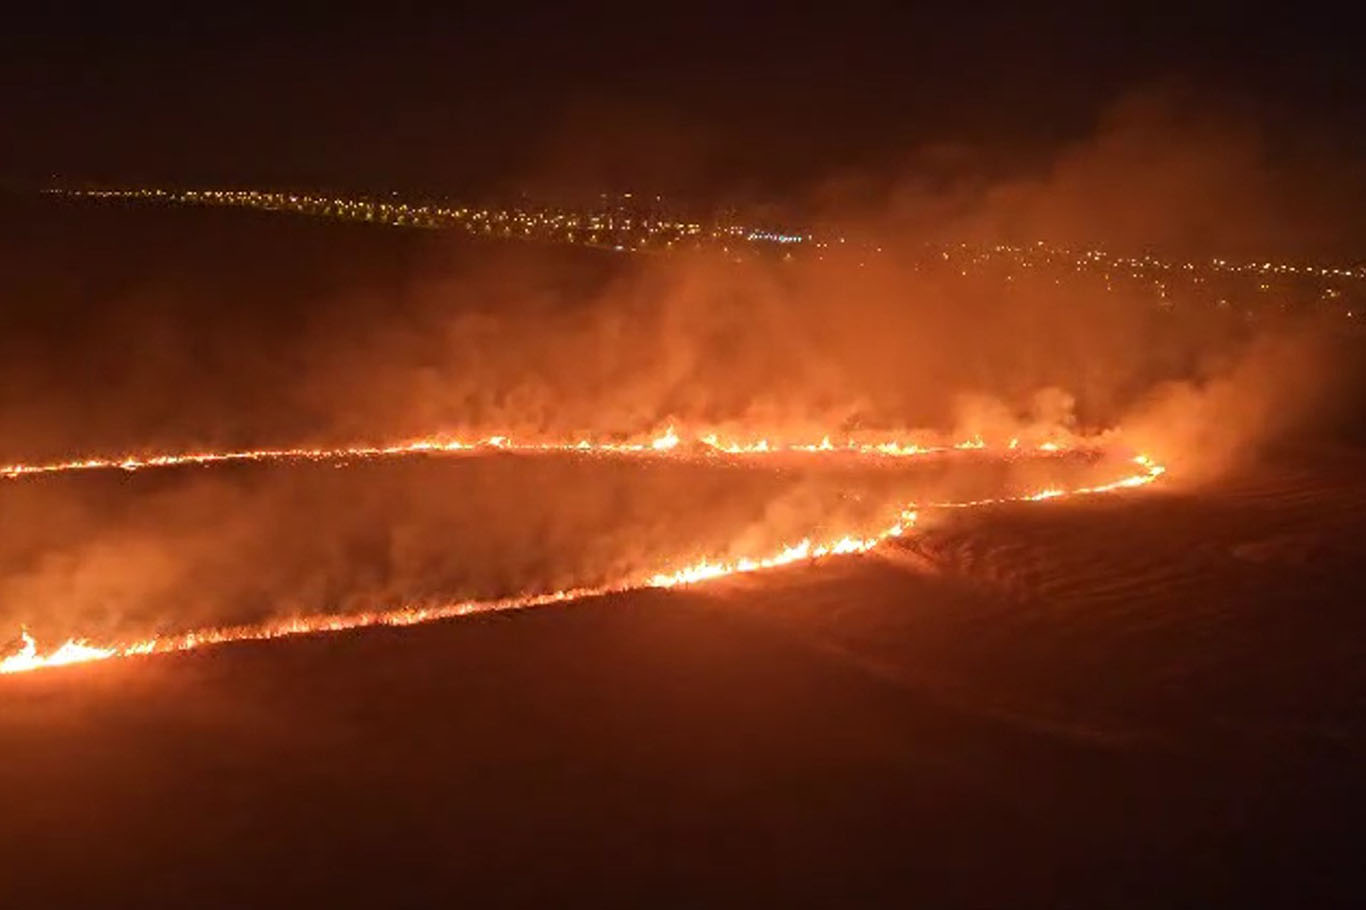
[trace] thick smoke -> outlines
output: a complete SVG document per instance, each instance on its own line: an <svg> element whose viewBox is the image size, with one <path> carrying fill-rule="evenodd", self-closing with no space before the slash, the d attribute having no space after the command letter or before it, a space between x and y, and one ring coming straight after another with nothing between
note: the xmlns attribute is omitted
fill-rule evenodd
<svg viewBox="0 0 1366 910"><path fill-rule="evenodd" d="M1286 327L1276 334L1260 334L1234 353L1210 358L1188 379L1167 381L1156 386L1125 417L1122 435L1126 441L1163 459L1173 470L1173 481L1182 485L1209 481L1232 469L1244 468L1265 455L1267 449L1300 438L1300 443L1321 443L1325 428L1339 426L1344 416L1350 419L1349 375L1344 353L1327 338L1304 327Z"/></svg>
<svg viewBox="0 0 1366 910"><path fill-rule="evenodd" d="M1200 255L1303 248L1339 229L1293 220L1305 204L1247 124L1149 98L1125 101L1040 173L996 181L902 177L883 197L825 209L822 224L848 240L812 257L737 260L713 253L639 257L539 246L497 245L237 212L21 211L35 225L10 245L0 408L0 462L111 453L388 440L430 435L598 438L705 429L733 439L899 438L1039 443L1100 434L1167 460L1175 477L1207 481L1295 434L1311 433L1341 395L1342 350L1315 325L1243 320L1224 312L1155 309L1152 297L1080 274L1065 281L1022 268L961 271L926 253L930 241L1035 243ZM516 460L394 468L146 477L127 487L50 480L4 487L2 618L93 634L236 621L280 613L357 610L414 600L502 596L616 579L681 559L760 552L812 533L872 530L906 499L982 495L1058 482L1046 475L934 472L897 477L533 464Z"/></svg>
<svg viewBox="0 0 1366 910"><path fill-rule="evenodd" d="M826 217L849 226L938 242L963 240L1028 244L1041 240L1078 249L1095 247L1135 255L1152 251L1177 260L1215 256L1235 259L1360 260L1361 237L1366 234L1366 172L1358 156L1318 127L1258 113L1237 99L1171 83L1129 92L1101 111L1091 133L1062 145L1041 161L999 149L962 142L936 142L910 152L905 170L876 178L865 175L833 179L813 194Z"/></svg>

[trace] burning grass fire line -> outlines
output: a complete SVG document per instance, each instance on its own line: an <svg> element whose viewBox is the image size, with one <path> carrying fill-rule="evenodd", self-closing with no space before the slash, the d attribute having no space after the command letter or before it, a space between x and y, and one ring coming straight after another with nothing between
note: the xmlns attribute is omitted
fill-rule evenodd
<svg viewBox="0 0 1366 910"><path fill-rule="evenodd" d="M521 442L502 434L466 440L443 437L429 437L396 443L334 447L307 447L81 458L45 463L0 465L0 478L8 479L86 471L121 470L131 472L164 467L205 466L238 462L287 462L369 460L427 454L447 455L458 454L478 455L499 452L526 454L577 454L619 457L645 457L734 456L843 454L864 457L909 457L989 449L982 437L974 437L951 444L926 444L897 440L868 443L849 439L836 445L828 435L816 442L794 443L760 439L753 441L724 440L714 433L698 435L689 447L671 426L660 434L623 442L580 440ZM1010 439L1004 450L1020 454L1073 452L1096 447L1050 441L1024 446L1019 439Z"/></svg>
<svg viewBox="0 0 1366 910"><path fill-rule="evenodd" d="M882 530L866 538L848 534L821 542L806 538L767 555L706 559L599 586L571 588L499 599L409 606L389 611L297 617L261 624L202 629L130 642L97 644L75 637L42 655L36 641L23 628L20 650L0 660L0 675L108 659L186 651L210 645L341 631L371 626L405 626L482 612L528 608L635 590L684 586L719 578L839 556L866 553L914 528L919 508L963 509L1018 502L1034 502L1141 487L1156 481L1166 469L1142 454L1132 458L1140 471L1101 485L1068 489L1054 488L1023 495L959 502L909 503ZM129 470L183 464L209 464L239 460L251 461L316 459L337 460L361 457L391 457L431 451L452 451L475 448L521 451L589 451L617 456L667 452L678 446L679 440L672 428L647 444L590 444L517 446L498 436L479 444L407 443L393 446L306 450L267 450L237 453L155 456L132 463L97 459L4 469L7 476L119 467ZM980 439L956 446L923 448L889 445L835 447L827 438L815 446L771 446L764 442L743 446L723 446L711 436L705 444L728 454L760 454L786 451L841 452L868 455L904 455L985 448ZM1043 452L1056 451L1058 447L1044 444Z"/></svg>

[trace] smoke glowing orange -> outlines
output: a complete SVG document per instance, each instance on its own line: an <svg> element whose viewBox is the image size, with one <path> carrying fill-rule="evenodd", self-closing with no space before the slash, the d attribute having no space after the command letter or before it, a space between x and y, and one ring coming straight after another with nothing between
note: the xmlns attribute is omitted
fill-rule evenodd
<svg viewBox="0 0 1366 910"><path fill-rule="evenodd" d="M193 650L209 645L343 631L368 626L406 626L480 612L528 608L641 589L680 587L725 577L840 556L866 553L914 528L920 508L963 509L1017 502L1031 502L1101 493L1145 486L1157 480L1166 469L1144 455L1132 458L1140 470L1104 484L1066 489L1047 489L1028 494L961 502L908 503L881 530L867 537L845 534L825 540L802 539L763 555L703 558L602 585L526 594L508 598L406 606L388 611L296 617L260 624L201 629L143 640L98 644L74 637L42 655L26 629L21 631L21 648L0 661L0 675L115 658ZM714 457L718 455L752 457L784 454L837 455L877 458L960 453L990 449L980 436L951 445L922 446L903 441L834 444L828 435L816 443L780 443L762 439L746 442L723 441L714 433L696 437L697 447L686 447L672 425L660 434L624 442L563 441L519 443L502 434L469 441L434 437L390 445L256 450L81 459L43 464L0 466L0 476L11 478L103 469L142 470L150 468L244 462L340 461L397 457L421 454L513 452L534 453L576 453L616 457ZM1097 447L1048 441L1036 447L1035 452L1050 453ZM1023 449L1014 438L996 454L1017 458Z"/></svg>

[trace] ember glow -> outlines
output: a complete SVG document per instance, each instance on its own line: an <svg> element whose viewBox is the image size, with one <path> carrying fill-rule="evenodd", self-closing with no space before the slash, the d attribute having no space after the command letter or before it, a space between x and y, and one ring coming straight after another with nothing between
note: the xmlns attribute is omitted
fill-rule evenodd
<svg viewBox="0 0 1366 910"><path fill-rule="evenodd" d="M0 673L13 673L107 659L193 650L208 645L334 632L370 626L405 626L482 612L527 608L650 588L675 588L735 575L868 552L914 528L919 509L963 509L1082 496L1139 487L1155 482L1166 469L1142 454L1132 458L1139 471L1099 485L1066 489L1050 488L1028 494L959 502L908 503L897 509L880 531L867 536L847 532L822 539L803 538L765 554L696 557L608 584L529 593L508 598L410 605L387 611L297 617L260 624L198 629L178 634L133 641L98 643L74 637L43 654L26 629L20 632L20 650L0 660ZM745 442L723 440L713 433L698 436L690 448L672 426L652 436L625 442L572 441L520 443L503 434L472 441L433 438L388 445L333 448L270 449L215 453L161 454L138 457L77 459L45 464L18 464L0 468L0 475L11 478L45 474L112 469L132 471L163 467L245 462L347 461L448 453L485 454L500 452L583 454L612 457L754 457L786 454L854 456L868 458L903 457L937 453L956 458L990 447L979 437L948 445L922 446L906 442L863 443L851 440L835 445L827 435L816 443L778 443L763 439ZM1098 451L1091 445L1066 446L1050 440L1033 448L1036 455L1067 451ZM1014 438L998 452L1003 457L1022 457L1023 449Z"/></svg>

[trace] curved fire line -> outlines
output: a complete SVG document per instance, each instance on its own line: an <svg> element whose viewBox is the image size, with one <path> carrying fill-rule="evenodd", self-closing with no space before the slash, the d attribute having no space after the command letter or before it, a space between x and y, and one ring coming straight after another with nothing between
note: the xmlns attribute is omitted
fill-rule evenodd
<svg viewBox="0 0 1366 910"><path fill-rule="evenodd" d="M848 535L818 541L806 538L767 554L695 561L603 585L529 593L509 598L412 605L386 611L298 617L259 624L208 628L139 640L99 644L75 637L43 654L27 629L21 629L21 648L0 661L0 675L110 659L180 652L231 642L271 640L288 636L331 633L371 626L406 626L483 612L528 608L638 590L692 585L719 578L870 551L914 528L919 508L964 509L1092 495L1146 486L1165 474L1165 468L1142 454L1131 459L1139 470L1110 482L1086 487L1046 489L1027 494L957 502L907 503L879 532L867 537ZM338 461L402 457L428 453L487 453L497 452L582 453L618 457L686 457L697 452L680 449L681 440L672 427L649 440L620 443L568 442L516 443L501 435L470 442L447 439L425 439L390 445L331 448L271 449L71 460L44 464L18 464L0 468L0 476L10 478L81 471L121 469L131 471L162 467L247 462ZM832 444L828 436L815 444L727 443L711 433L697 440L701 453L748 457L787 454L817 454L893 458L983 450L988 448L980 438L945 446L921 446L901 442ZM1046 443L1023 450L1013 439L999 454L1013 456L1100 450L1098 446Z"/></svg>

